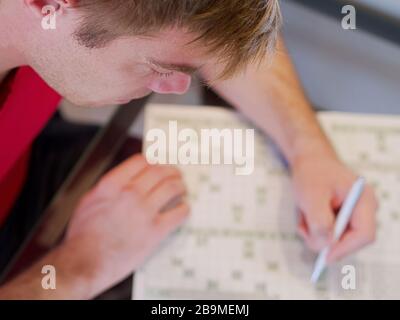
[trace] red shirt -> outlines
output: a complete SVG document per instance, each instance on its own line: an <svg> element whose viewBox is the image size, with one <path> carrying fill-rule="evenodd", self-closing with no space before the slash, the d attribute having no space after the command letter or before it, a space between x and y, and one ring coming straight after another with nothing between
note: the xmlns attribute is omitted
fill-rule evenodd
<svg viewBox="0 0 400 320"><path fill-rule="evenodd" d="M60 101L61 97L52 89L29 67L22 67L17 70L12 72L0 85L0 226L4 221L8 213L12 207L23 185L28 167L29 153L30 146L34 140L54 113Z"/></svg>

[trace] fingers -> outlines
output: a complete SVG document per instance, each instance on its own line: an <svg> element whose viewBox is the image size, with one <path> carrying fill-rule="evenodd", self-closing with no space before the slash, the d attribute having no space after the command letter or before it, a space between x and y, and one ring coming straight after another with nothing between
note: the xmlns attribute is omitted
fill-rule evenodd
<svg viewBox="0 0 400 320"><path fill-rule="evenodd" d="M338 260L339 260L371 243L375 240L376 232L376 217L375 213L377 209L378 204L371 188L367 187L364 192L355 208L350 222L350 226L338 243L334 244L328 256L328 264Z"/></svg>
<svg viewBox="0 0 400 320"><path fill-rule="evenodd" d="M308 235L308 231L307 226L305 221L304 216L301 212L299 215L299 218L297 230L298 234L305 240L309 238Z"/></svg>
<svg viewBox="0 0 400 320"><path fill-rule="evenodd" d="M356 251L373 242L373 234L365 234L357 230L351 230L346 232L339 242L334 244L329 254L327 259L327 263L332 263L339 260L348 255Z"/></svg>
<svg viewBox="0 0 400 320"><path fill-rule="evenodd" d="M123 187L133 179L137 175L143 170L149 166L149 165L145 158L142 154L138 154L131 157L118 166L107 173L101 180L98 186L98 189L105 189L105 192L119 191Z"/></svg>
<svg viewBox="0 0 400 320"><path fill-rule="evenodd" d="M163 238L167 236L177 229L180 226L184 223L188 217L190 210L190 206L186 203L182 203L177 206L161 214L157 215L156 219L155 224L156 231L159 236Z"/></svg>
<svg viewBox="0 0 400 320"><path fill-rule="evenodd" d="M300 214L297 230L298 233L306 244L308 248L315 252L317 252L320 250L320 246L316 243L318 242L313 241L309 234L309 233L305 219L303 214L301 212Z"/></svg>
<svg viewBox="0 0 400 320"><path fill-rule="evenodd" d="M170 178L174 178L181 179L182 177L180 171L176 168L172 166L162 165L164 166L158 165L150 165L143 170L143 171L139 173L136 177L130 184L136 191L144 195L146 195L152 191L161 181Z"/></svg>
<svg viewBox="0 0 400 320"><path fill-rule="evenodd" d="M307 202L307 205L302 216L304 220L300 221L299 231L304 237L311 249L315 250L319 250L326 246L330 243L334 226L335 216L333 210L330 205L330 196L321 194L318 197L317 193L315 198Z"/></svg>
<svg viewBox="0 0 400 320"><path fill-rule="evenodd" d="M111 197L124 191L128 191L132 194L132 198L138 203L144 204L154 214L159 213L162 208L167 207L168 204L186 193L186 189L180 172L176 167L167 165L150 165L142 154L138 154L127 160L104 176L94 191L97 196L99 193L106 197Z"/></svg>
<svg viewBox="0 0 400 320"><path fill-rule="evenodd" d="M178 178L168 178L159 183L156 187L152 189L150 193L146 196L145 200L151 208L153 212L158 213L169 204L169 203L186 194L186 187L182 179Z"/></svg>
<svg viewBox="0 0 400 320"><path fill-rule="evenodd" d="M163 165L150 165L142 154L137 154L124 162L106 174L99 183L96 191L103 191L104 194L109 195L119 192L123 189L130 189L134 195L138 197L145 197L148 193L152 192L155 187L165 179L172 178L182 178L179 170L173 166Z"/></svg>

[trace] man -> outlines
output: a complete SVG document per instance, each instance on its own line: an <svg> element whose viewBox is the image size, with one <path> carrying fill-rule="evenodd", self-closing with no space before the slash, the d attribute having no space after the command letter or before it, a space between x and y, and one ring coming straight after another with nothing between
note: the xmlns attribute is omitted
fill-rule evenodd
<svg viewBox="0 0 400 320"><path fill-rule="evenodd" d="M318 124L281 41L274 56L267 53L275 44L280 23L280 13L277 1L273 0L112 0L0 0L0 73L5 81L23 81L24 75L29 77L30 83L39 81L28 69L12 70L29 64L53 90L43 85L41 89L50 92L56 91L62 96L79 105L92 107L125 102L155 92L163 94L183 94L188 90L193 72L198 72L222 96L240 110L279 145L290 166L296 198L300 214L298 230L311 250L319 250L330 242L335 215L356 177L338 158ZM188 204L182 203L160 215L161 209L173 199L185 193L185 187L178 171L170 166L151 166L140 155L133 157L107 174L82 200L75 213L63 242L40 261L1 289L0 298L91 298L113 285L139 267L167 235L184 222L189 210ZM374 240L376 202L372 189L368 186L357 205L348 229L338 243L334 245L329 257L330 263L357 250ZM26 131L19 128L12 152L2 147L1 179L13 180L11 172L18 173L15 166L22 161L25 147L49 116L57 102L57 96L49 93L43 98L45 106L30 117L36 124L27 137ZM49 264L57 268L57 290L41 290L41 266ZM41 25L43 5L52 5L57 12L55 30L44 30ZM32 102L16 99L20 114L13 121L25 120L24 109L31 110ZM7 100L0 111L0 121L12 112ZM7 127L9 132L2 131L2 144L7 145L3 135L13 136L13 123ZM17 92L23 96L30 89L25 87ZM11 90L11 97L18 91Z"/></svg>

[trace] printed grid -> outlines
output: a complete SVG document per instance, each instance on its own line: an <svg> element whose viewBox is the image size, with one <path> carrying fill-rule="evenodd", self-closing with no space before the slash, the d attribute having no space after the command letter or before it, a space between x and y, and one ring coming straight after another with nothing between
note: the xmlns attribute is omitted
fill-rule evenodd
<svg viewBox="0 0 400 320"><path fill-rule="evenodd" d="M358 173L366 177L376 190L381 204L378 214L378 236L375 244L329 269L314 288L309 281L316 256L306 249L295 233L296 213L287 170L275 146L257 131L255 146L255 169L253 174L248 176L238 176L234 174L234 165L212 165L180 166L188 185L192 214L187 224L172 236L135 276L133 298L138 299L309 299L395 298L400 295L400 282L398 272L400 265L400 213L399 209L400 173L400 119L395 117L353 115L337 113L321 113L318 118L343 160ZM147 108L145 128L161 128L168 132L168 120L178 121L178 128L192 128L199 132L203 128L250 128L249 124L240 116L234 112L212 107L196 108L185 106L152 105ZM341 267L346 264L355 265L357 273L356 290L343 290L341 286Z"/></svg>

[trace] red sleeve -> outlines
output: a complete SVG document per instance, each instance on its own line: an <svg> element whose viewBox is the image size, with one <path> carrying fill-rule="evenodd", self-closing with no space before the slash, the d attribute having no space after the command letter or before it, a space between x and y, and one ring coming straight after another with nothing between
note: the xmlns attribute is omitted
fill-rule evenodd
<svg viewBox="0 0 400 320"><path fill-rule="evenodd" d="M20 188L15 188L22 183L25 173L27 157L27 151L34 140L54 113L60 101L61 97L52 89L29 67L23 67L18 70L8 87L9 87L6 97L0 109L0 192L0 223L6 212L10 206L10 202L13 202Z"/></svg>

